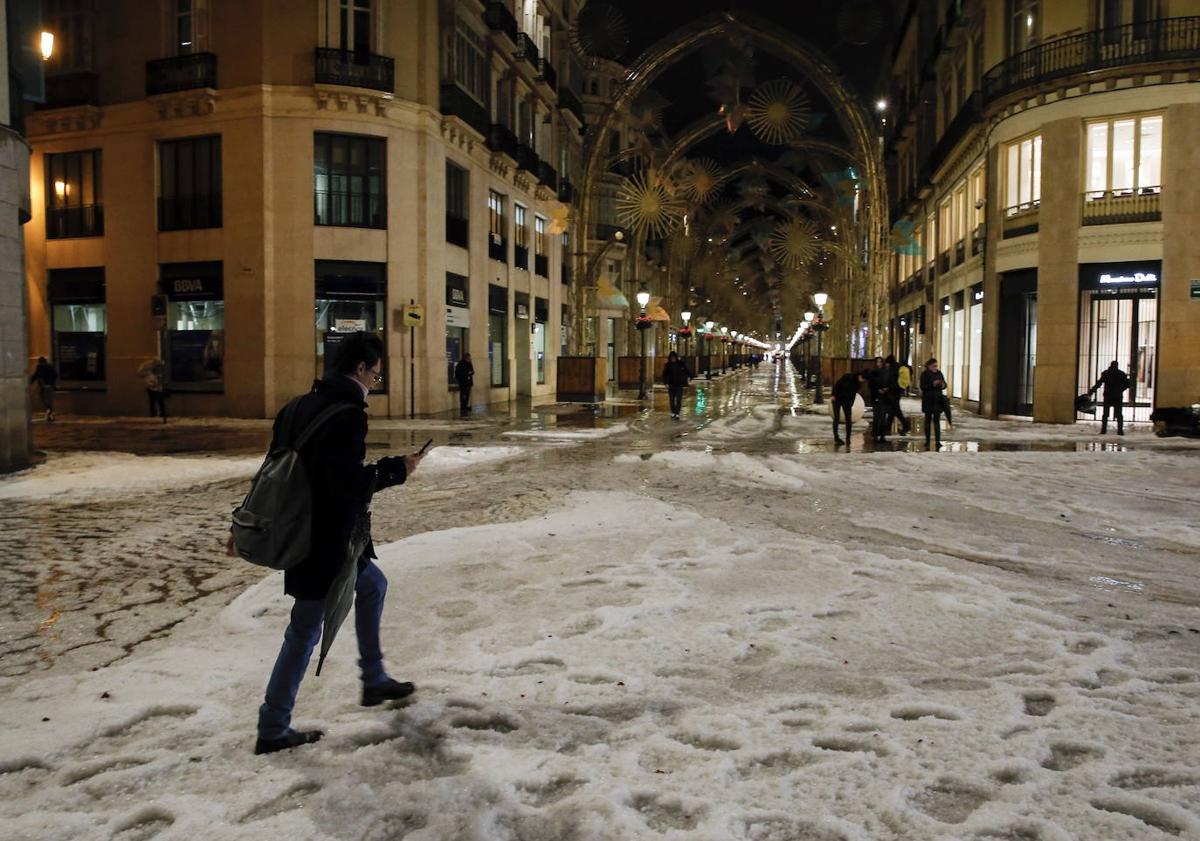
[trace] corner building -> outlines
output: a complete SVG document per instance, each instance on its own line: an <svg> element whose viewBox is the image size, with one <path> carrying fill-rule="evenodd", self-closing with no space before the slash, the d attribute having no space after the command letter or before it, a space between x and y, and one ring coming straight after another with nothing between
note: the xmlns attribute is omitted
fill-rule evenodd
<svg viewBox="0 0 1200 841"><path fill-rule="evenodd" d="M371 414L393 416L449 410L457 405L452 366L468 350L474 358L476 404L553 394L556 358L567 342L569 205L584 120L576 92L582 76L566 42L569 20L581 3L479 0L153 0L60 0L49 7L44 21L61 45L47 67L47 104L29 119L33 219L26 227L30 360L45 354L59 367L61 410L89 414L139 414L147 411L138 366L159 355L165 360L173 414L268 417L321 374L341 336L359 329L379 334L387 347L383 382L369 398ZM404 307L424 307L419 327L405 325Z"/></svg>
<svg viewBox="0 0 1200 841"><path fill-rule="evenodd" d="M918 0L903 9L882 119L890 172L894 235L890 290L890 348L918 367L929 355L940 359L953 399L988 416L1011 415L1060 424L1094 417L1075 414L1074 401L1114 359L1131 375L1126 418L1145 422L1155 406L1189 405L1200 399L1200 143L1200 3L1189 0Z"/></svg>

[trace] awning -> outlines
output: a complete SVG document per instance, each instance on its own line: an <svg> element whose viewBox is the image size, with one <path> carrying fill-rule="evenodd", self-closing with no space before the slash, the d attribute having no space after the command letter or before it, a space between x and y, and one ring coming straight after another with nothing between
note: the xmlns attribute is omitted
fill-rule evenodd
<svg viewBox="0 0 1200 841"><path fill-rule="evenodd" d="M598 283L596 294L596 307L600 309L621 310L629 310L629 300L606 278L601 278Z"/></svg>

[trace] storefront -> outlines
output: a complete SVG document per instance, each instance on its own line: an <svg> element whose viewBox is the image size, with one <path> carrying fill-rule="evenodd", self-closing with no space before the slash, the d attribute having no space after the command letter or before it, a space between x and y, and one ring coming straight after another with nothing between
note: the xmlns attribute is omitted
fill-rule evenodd
<svg viewBox="0 0 1200 841"><path fill-rule="evenodd" d="M320 378L329 374L336 346L348 335L360 331L377 335L386 344L385 320L386 306L386 263L346 261L315 261L315 292L316 372ZM386 392L387 369L383 366L383 381L372 387L372 392Z"/></svg>
<svg viewBox="0 0 1200 841"><path fill-rule="evenodd" d="M973 285L969 291L968 328L969 335L968 358L967 399L976 402L980 400L980 388L983 326L983 284Z"/></svg>
<svg viewBox="0 0 1200 841"><path fill-rule="evenodd" d="M997 374L997 410L1000 415L1032 416L1036 365L1037 327L1037 269L1029 269L1005 273L1001 276Z"/></svg>
<svg viewBox="0 0 1200 841"><path fill-rule="evenodd" d="M1156 382L1158 333L1158 297L1161 273L1161 261L1102 264L1081 264L1079 268L1080 298L1078 388L1081 394L1091 389L1105 369L1114 361L1130 378L1130 389L1125 394L1125 420L1148 422L1153 407ZM1095 419L1091 414L1079 414L1079 419Z"/></svg>
<svg viewBox="0 0 1200 841"><path fill-rule="evenodd" d="M469 279L463 275L447 272L446 277L446 342L447 380L449 390L458 390L453 370L464 354L469 352L469 326L470 322L469 297Z"/></svg>
<svg viewBox="0 0 1200 841"><path fill-rule="evenodd" d="M100 390L105 389L106 314L105 272L103 267L49 270L47 287L51 314L52 360L59 374L58 386L63 389Z"/></svg>
<svg viewBox="0 0 1200 841"><path fill-rule="evenodd" d="M190 262L160 265L160 287L168 302L165 348L168 387L176 391L221 393L224 386L224 310L222 262Z"/></svg>
<svg viewBox="0 0 1200 841"><path fill-rule="evenodd" d="M508 291L506 287L489 284L488 356L490 373L489 378L491 387L504 387L508 386L507 345L508 307Z"/></svg>
<svg viewBox="0 0 1200 841"><path fill-rule="evenodd" d="M546 298L535 297L534 304L534 355L536 367L536 384L542 384L546 383L546 362L547 336L549 316L549 302Z"/></svg>

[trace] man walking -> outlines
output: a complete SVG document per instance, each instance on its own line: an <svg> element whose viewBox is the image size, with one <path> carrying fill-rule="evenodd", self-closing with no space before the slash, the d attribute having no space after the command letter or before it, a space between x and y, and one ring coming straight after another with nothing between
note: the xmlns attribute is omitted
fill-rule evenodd
<svg viewBox="0 0 1200 841"><path fill-rule="evenodd" d="M454 375L459 391L460 413L463 416L469 415L471 406L470 396L473 385L474 370L470 353L465 353L454 369Z"/></svg>
<svg viewBox="0 0 1200 841"><path fill-rule="evenodd" d="M884 358L877 355L874 359L874 367L864 373L870 391L873 421L872 437L874 441L881 442L886 440L886 432L890 419L890 404L888 396L888 384L890 371L885 364Z"/></svg>
<svg viewBox="0 0 1200 841"><path fill-rule="evenodd" d="M1103 409L1101 425L1101 435L1106 434L1109 415L1111 409L1115 417L1118 435L1123 436L1123 394L1130 386L1130 380L1127 374L1119 368L1118 362L1114 360L1110 365L1101 375L1089 393L1093 394L1103 386Z"/></svg>
<svg viewBox="0 0 1200 841"><path fill-rule="evenodd" d="M46 357L40 356L36 366L30 378L30 384L36 384L41 402L45 413L45 419L47 423L54 423L54 397L58 375L53 365L49 363Z"/></svg>
<svg viewBox="0 0 1200 841"><path fill-rule="evenodd" d="M147 392L150 418L161 415L163 423L167 422L165 379L165 365L161 359L154 359L143 363L138 369L138 373L142 378Z"/></svg>
<svg viewBox="0 0 1200 841"><path fill-rule="evenodd" d="M925 439L926 448L930 448L931 432L935 437L936 444L940 449L941 443L941 435L940 419L942 411L942 396L947 386L944 376L940 371L938 361L931 357L925 364L925 369L922 373L919 380L922 397L922 410L924 415Z"/></svg>
<svg viewBox="0 0 1200 841"><path fill-rule="evenodd" d="M675 351L671 351L663 370L663 381L668 389L670 411L673 419L680 419L683 393L692 375Z"/></svg>
<svg viewBox="0 0 1200 841"><path fill-rule="evenodd" d="M831 411L833 422L833 429L836 446L848 445L851 438L852 412L855 400L859 393L865 378L863 371L846 373L833 385ZM839 411L844 413L846 434L845 442L838 436L839 416Z"/></svg>
<svg viewBox="0 0 1200 841"><path fill-rule="evenodd" d="M354 608L362 686L361 705L371 706L406 697L414 691L413 683L394 681L385 671L379 637L387 580L371 559L375 557L370 541L360 558L346 557L353 535L369 528L367 508L373 492L404 483L421 461L421 455L389 456L372 465L363 464L368 423L366 398L371 387L381 381L382 342L378 337L361 332L349 335L337 348L330 374L299 400L290 424L283 423L285 409L275 421L272 449L285 443L278 440L287 426L297 437L314 418L333 405L345 402L354 408L333 415L298 450L311 486L313 515L309 557L285 572L285 592L295 599L289 624L259 711L255 754L270 753L317 741L323 734L320 730L298 731L291 728L291 713L312 652L321 637L326 595L344 563L358 563Z"/></svg>

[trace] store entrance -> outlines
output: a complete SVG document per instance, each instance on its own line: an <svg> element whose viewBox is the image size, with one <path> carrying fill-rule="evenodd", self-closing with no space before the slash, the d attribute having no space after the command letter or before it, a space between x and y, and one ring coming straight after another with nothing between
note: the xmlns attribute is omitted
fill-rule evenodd
<svg viewBox="0 0 1200 841"><path fill-rule="evenodd" d="M1131 382L1130 389L1124 396L1126 420L1148 422L1153 407L1156 382L1157 318L1158 306L1157 287L1141 287L1136 289L1108 290L1084 290L1081 295L1081 302L1078 387L1080 394L1089 390L1113 360L1128 374ZM1079 413L1078 418L1092 420L1096 415ZM1103 393L1097 393L1098 402Z"/></svg>
<svg viewBox="0 0 1200 841"><path fill-rule="evenodd" d="M1004 415L1032 416L1036 360L1037 332L1037 270L1028 270L1003 274L1001 281L1001 292L997 381L997 413Z"/></svg>

